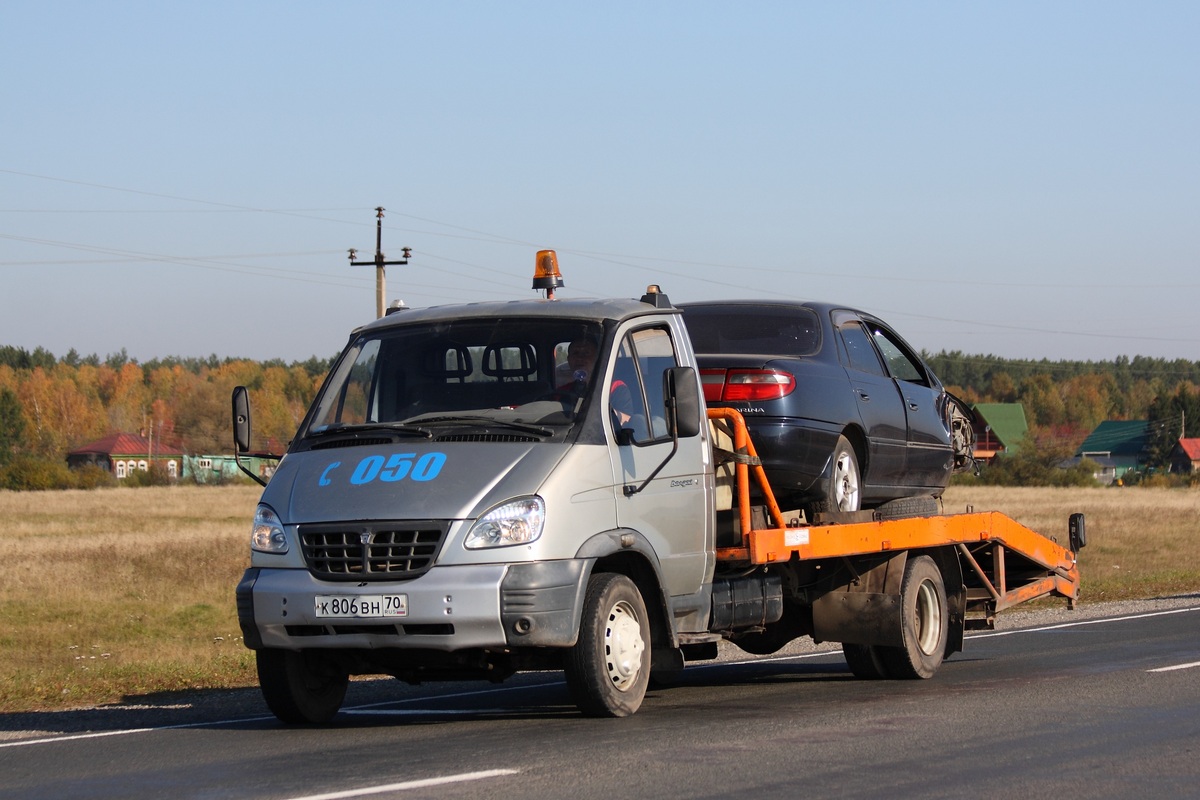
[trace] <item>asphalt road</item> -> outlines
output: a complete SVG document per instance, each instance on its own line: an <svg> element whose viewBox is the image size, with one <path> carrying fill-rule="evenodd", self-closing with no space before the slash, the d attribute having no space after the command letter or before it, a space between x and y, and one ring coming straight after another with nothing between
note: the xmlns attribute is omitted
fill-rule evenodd
<svg viewBox="0 0 1200 800"><path fill-rule="evenodd" d="M970 637L965 648L930 681L874 682L852 679L838 650L796 646L774 657L747 659L731 647L725 662L690 665L674 688L652 691L637 716L622 720L591 720L578 716L557 673L529 674L502 685L447 684L407 687L394 681L358 681L336 722L324 728L285 728L268 715L256 690L140 698L135 702L89 710L0 716L0 798L332 798L336 797L545 798L861 797L1055 796L1059 798L1200 797L1200 596L1163 602L1090 607L1078 611L1010 615L1000 631Z"/></svg>

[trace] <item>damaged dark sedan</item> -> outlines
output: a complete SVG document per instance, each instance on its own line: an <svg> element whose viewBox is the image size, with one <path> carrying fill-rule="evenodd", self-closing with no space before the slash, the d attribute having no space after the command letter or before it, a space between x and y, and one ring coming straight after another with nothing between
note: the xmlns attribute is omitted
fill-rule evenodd
<svg viewBox="0 0 1200 800"><path fill-rule="evenodd" d="M830 303L745 300L680 304L698 359L708 406L733 408L742 413L774 491L783 509L803 509L808 517L824 512L846 512L890 506L901 516L906 505L931 513L953 473L972 467L973 436L968 407L948 393L922 358L885 322L862 311Z"/></svg>

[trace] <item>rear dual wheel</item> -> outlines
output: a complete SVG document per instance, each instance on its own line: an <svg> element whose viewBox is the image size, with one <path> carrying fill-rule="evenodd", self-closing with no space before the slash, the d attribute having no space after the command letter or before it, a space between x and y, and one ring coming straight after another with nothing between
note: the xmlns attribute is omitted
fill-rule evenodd
<svg viewBox="0 0 1200 800"><path fill-rule="evenodd" d="M902 646L865 645L848 643L843 646L843 653L852 672L859 678L926 679L934 675L944 659L949 629L948 605L943 577L935 562L926 555L907 560L901 588L900 603Z"/></svg>
<svg viewBox="0 0 1200 800"><path fill-rule="evenodd" d="M843 643L843 655L852 673L861 680L877 680L889 677L885 667L880 657L878 646L853 643Z"/></svg>

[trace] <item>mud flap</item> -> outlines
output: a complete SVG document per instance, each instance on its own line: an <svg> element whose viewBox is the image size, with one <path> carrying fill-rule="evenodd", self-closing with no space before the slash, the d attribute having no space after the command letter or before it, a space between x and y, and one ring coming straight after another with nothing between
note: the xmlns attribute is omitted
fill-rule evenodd
<svg viewBox="0 0 1200 800"><path fill-rule="evenodd" d="M823 595L812 603L814 640L889 646L902 646L903 642L901 630L900 593L908 551L884 557L872 565L856 558L851 565L860 572L844 584ZM965 622L966 593L960 564L952 548L931 548L917 552L931 556L942 574L947 596L949 626L945 657L963 649Z"/></svg>
<svg viewBox="0 0 1200 800"><path fill-rule="evenodd" d="M872 564L856 559L852 566L858 572L844 584L826 593L813 602L813 640L891 646L903 645L900 606L900 591L908 552L899 552Z"/></svg>

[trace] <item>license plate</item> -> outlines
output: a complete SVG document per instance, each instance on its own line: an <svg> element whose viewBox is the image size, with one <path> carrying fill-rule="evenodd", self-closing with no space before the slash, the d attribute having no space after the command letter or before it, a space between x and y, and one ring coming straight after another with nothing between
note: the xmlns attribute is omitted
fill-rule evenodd
<svg viewBox="0 0 1200 800"><path fill-rule="evenodd" d="M321 595L315 597L315 616L319 618L356 619L403 617L407 615L407 594L381 594L379 595Z"/></svg>

